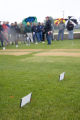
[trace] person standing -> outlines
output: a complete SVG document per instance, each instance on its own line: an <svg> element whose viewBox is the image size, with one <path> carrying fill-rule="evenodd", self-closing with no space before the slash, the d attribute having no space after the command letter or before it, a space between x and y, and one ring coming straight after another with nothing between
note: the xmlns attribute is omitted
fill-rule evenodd
<svg viewBox="0 0 80 120"><path fill-rule="evenodd" d="M2 26L3 28L3 37L5 44L5 46L9 45L8 36L8 25L7 27L6 22L3 22Z"/></svg>
<svg viewBox="0 0 80 120"><path fill-rule="evenodd" d="M38 42L37 35L37 28L36 23L33 23L32 29L33 37L33 42L36 43Z"/></svg>
<svg viewBox="0 0 80 120"><path fill-rule="evenodd" d="M48 45L51 45L52 35L52 30L51 21L48 16L47 18L46 16L46 21L45 28L46 36L48 43Z"/></svg>
<svg viewBox="0 0 80 120"><path fill-rule="evenodd" d="M63 21L64 20L61 20L58 26L59 32L58 31L58 36L57 40L59 41L61 35L61 39L62 41L64 37L64 33L65 25Z"/></svg>
<svg viewBox="0 0 80 120"><path fill-rule="evenodd" d="M1 24L1 20L0 23L0 35L1 47L3 47L3 34L2 33L3 29Z"/></svg>
<svg viewBox="0 0 80 120"><path fill-rule="evenodd" d="M20 29L18 25L17 22L14 23L15 33L15 45L19 45L18 44L19 37Z"/></svg>
<svg viewBox="0 0 80 120"><path fill-rule="evenodd" d="M45 43L45 26L43 22L42 25L42 43Z"/></svg>
<svg viewBox="0 0 80 120"><path fill-rule="evenodd" d="M37 34L38 42L41 42L42 40L42 31L43 27L39 21L37 28Z"/></svg>
<svg viewBox="0 0 80 120"><path fill-rule="evenodd" d="M15 36L15 27L14 23L11 23L10 28L10 41L12 44L13 45L14 45L16 37Z"/></svg>
<svg viewBox="0 0 80 120"><path fill-rule="evenodd" d="M67 25L67 29L69 33L68 35L68 39L71 40L75 39L74 38L73 32L74 26L72 22L70 21L68 21Z"/></svg>
<svg viewBox="0 0 80 120"><path fill-rule="evenodd" d="M33 44L33 39L32 32L32 28L29 22L28 22L26 27L25 25L25 31L27 38L27 44L30 45L30 40Z"/></svg>
<svg viewBox="0 0 80 120"><path fill-rule="evenodd" d="M21 43L24 43L25 45L24 33L25 26L21 23L19 24L20 34L20 39Z"/></svg>
<svg viewBox="0 0 80 120"><path fill-rule="evenodd" d="M8 35L8 39L10 45L10 27L9 22L6 22L6 26L8 27L7 29Z"/></svg>

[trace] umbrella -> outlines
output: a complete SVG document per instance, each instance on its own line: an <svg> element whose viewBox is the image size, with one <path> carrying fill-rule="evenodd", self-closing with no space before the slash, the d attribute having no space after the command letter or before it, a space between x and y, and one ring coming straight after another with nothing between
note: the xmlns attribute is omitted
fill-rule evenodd
<svg viewBox="0 0 80 120"><path fill-rule="evenodd" d="M65 23L66 26L68 22L69 22L70 20L75 27L78 23L76 18L72 16L69 16L68 19L65 19L66 22Z"/></svg>
<svg viewBox="0 0 80 120"><path fill-rule="evenodd" d="M59 18L55 20L54 23L54 24L59 25L59 24L62 20L64 24L65 23L65 19L61 18Z"/></svg>
<svg viewBox="0 0 80 120"><path fill-rule="evenodd" d="M27 17L29 18L25 18L22 22L25 26L27 23L27 22L31 23L35 23L33 22L37 23L37 18L35 17Z"/></svg>

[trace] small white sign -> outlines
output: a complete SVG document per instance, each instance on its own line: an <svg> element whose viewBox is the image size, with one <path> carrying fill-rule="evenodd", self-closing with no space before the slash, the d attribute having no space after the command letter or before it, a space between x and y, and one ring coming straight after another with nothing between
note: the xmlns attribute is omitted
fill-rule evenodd
<svg viewBox="0 0 80 120"><path fill-rule="evenodd" d="M65 75L65 72L63 72L62 74L61 72L59 79L60 81L64 79Z"/></svg>
<svg viewBox="0 0 80 120"><path fill-rule="evenodd" d="M18 45L16 45L16 48L18 48Z"/></svg>
<svg viewBox="0 0 80 120"><path fill-rule="evenodd" d="M3 47L3 50L5 50L5 47Z"/></svg>
<svg viewBox="0 0 80 120"><path fill-rule="evenodd" d="M37 45L39 43L36 42L35 44Z"/></svg>
<svg viewBox="0 0 80 120"><path fill-rule="evenodd" d="M28 103L30 103L31 99L32 93L29 94L21 99L20 106L21 107L22 107Z"/></svg>

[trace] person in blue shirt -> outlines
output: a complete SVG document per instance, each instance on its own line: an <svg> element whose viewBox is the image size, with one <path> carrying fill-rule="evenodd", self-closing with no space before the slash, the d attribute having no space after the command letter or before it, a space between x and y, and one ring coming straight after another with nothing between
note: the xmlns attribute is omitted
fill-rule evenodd
<svg viewBox="0 0 80 120"><path fill-rule="evenodd" d="M41 42L42 40L42 35L43 27L39 21L37 28L37 34L38 42Z"/></svg>

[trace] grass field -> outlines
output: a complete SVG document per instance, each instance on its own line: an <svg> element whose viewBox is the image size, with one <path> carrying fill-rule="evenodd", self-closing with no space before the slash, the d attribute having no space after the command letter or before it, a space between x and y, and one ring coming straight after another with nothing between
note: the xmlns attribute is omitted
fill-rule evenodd
<svg viewBox="0 0 80 120"><path fill-rule="evenodd" d="M0 120L80 120L80 57L76 57L66 56L67 57L61 56L35 56L35 54L39 52L35 51L37 52L32 51L32 53L27 55L18 56L8 55L0 55ZM66 40L64 41L54 41L51 46L48 46L47 43L43 44L33 45L33 44L29 47L25 45L19 45L19 48L17 48L14 46L9 46L5 49L45 49L43 51L46 49L67 49L71 50L72 49L80 49L80 40L73 40L75 41L70 40ZM20 99L26 95L31 92L32 92L32 99L30 104L28 104L22 108L20 108ZM59 74L63 72L66 72L64 81L59 81ZM77 50L73 52L77 53ZM79 50L78 53L80 52Z"/></svg>
<svg viewBox="0 0 80 120"><path fill-rule="evenodd" d="M31 44L31 46L26 46L26 44L23 44L19 43L19 47L17 48L16 47L15 45L7 46L7 49L78 49L80 48L80 40L78 39L74 40L70 40L58 41L54 41L53 40L52 45L48 46L47 43L43 44L39 44L37 45ZM2 49L0 46L0 51Z"/></svg>

